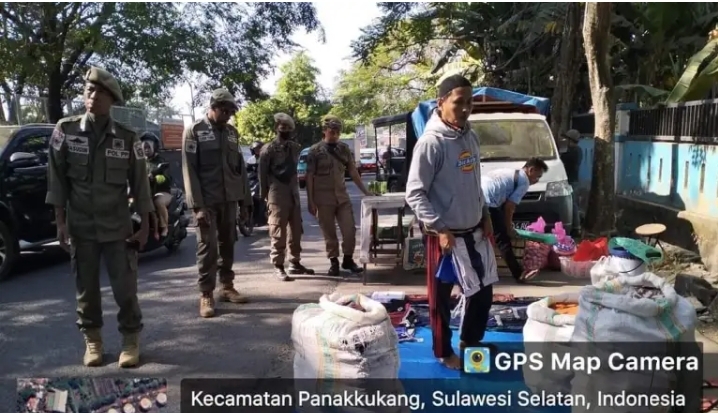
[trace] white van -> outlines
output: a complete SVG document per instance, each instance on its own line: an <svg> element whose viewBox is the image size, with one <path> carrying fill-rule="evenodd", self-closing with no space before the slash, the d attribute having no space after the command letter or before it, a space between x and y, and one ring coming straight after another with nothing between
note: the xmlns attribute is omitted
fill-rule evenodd
<svg viewBox="0 0 718 413"><path fill-rule="evenodd" d="M563 222L567 232L571 231L573 214L572 189L568 182L566 172L553 136L545 117L537 114L515 113L476 113L469 116L473 131L479 136L482 174L497 169L521 169L527 160L534 157L544 160L549 168L540 181L530 187L528 192L517 207L514 217L514 225L518 228L524 228L541 216L546 220L548 229L552 228L554 222Z"/></svg>

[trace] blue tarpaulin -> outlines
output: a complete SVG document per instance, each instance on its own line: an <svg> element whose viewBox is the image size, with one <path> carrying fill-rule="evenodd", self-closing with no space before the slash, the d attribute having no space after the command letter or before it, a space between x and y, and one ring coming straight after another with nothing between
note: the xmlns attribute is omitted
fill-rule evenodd
<svg viewBox="0 0 718 413"><path fill-rule="evenodd" d="M530 105L536 107L539 113L547 117L550 110L550 99L526 95L496 88L484 87L473 89L473 96L487 96L493 100L510 102L516 104ZM436 106L436 100L421 102L412 114L412 122L417 138L423 134L424 128L433 110Z"/></svg>

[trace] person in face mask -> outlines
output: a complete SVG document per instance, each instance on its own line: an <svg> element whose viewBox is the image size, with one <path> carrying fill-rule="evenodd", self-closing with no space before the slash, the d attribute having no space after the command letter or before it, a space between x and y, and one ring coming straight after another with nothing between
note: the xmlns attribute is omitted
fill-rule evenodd
<svg viewBox="0 0 718 413"><path fill-rule="evenodd" d="M355 274L364 271L353 261L356 233L353 209L345 184L345 172L347 171L356 185L366 197L372 194L365 188L356 169L354 159L349 146L339 140L340 135L343 124L337 116L328 115L322 120L323 140L310 148L307 157L307 188L308 206L310 214L316 217L325 239L327 256L330 261L330 267L327 276L340 276L339 247L336 231L337 224L342 235L342 246L343 259L341 263L341 268Z"/></svg>
<svg viewBox="0 0 718 413"><path fill-rule="evenodd" d="M295 125L294 121L288 114L278 113L274 115L277 138L262 147L259 160L259 177L261 198L267 203L269 214L268 220L271 243L270 260L275 269L274 274L280 281L291 281L289 274L300 275L313 275L314 271L305 267L300 263L301 257L301 237L303 232L297 174L297 167L301 146L293 140ZM286 254L287 243L291 257L288 273L284 266Z"/></svg>

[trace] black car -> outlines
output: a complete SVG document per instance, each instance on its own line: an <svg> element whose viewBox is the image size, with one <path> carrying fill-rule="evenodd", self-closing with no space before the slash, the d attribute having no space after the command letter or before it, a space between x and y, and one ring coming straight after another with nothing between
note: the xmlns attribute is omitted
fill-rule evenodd
<svg viewBox="0 0 718 413"><path fill-rule="evenodd" d="M47 188L47 170L49 141L55 125L47 124L30 124L21 126L0 126L0 280L8 276L21 251L34 250L57 240L53 207L45 203Z"/></svg>

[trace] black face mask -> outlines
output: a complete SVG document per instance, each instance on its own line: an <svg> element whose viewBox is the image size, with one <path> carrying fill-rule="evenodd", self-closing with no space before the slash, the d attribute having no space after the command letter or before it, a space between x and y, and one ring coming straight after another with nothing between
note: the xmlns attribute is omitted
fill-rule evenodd
<svg viewBox="0 0 718 413"><path fill-rule="evenodd" d="M288 131L279 131L278 134L279 137L286 140L291 138L293 133L294 132Z"/></svg>

